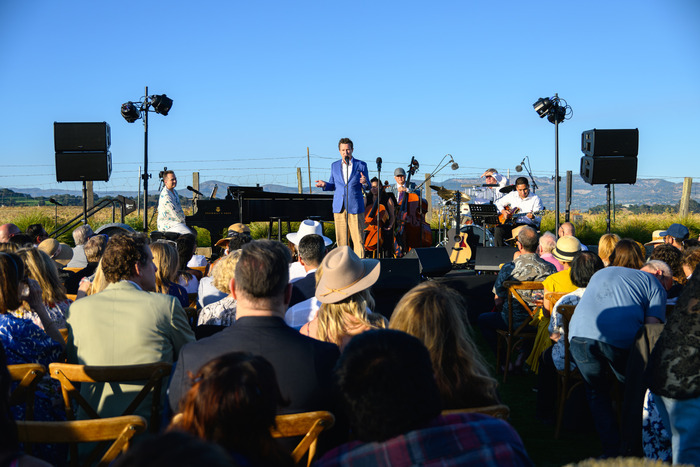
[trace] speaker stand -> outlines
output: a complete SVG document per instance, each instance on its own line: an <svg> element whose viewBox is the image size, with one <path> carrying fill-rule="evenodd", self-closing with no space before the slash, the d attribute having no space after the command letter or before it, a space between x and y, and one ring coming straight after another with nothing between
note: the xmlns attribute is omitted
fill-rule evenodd
<svg viewBox="0 0 700 467"><path fill-rule="evenodd" d="M611 233L611 186L610 184L606 184L607 196L606 194L607 206L607 216L606 220L607 232L608 234Z"/></svg>
<svg viewBox="0 0 700 467"><path fill-rule="evenodd" d="M83 187L82 192L83 190L83 224L86 225L88 224L87 215L87 181L83 179L82 183Z"/></svg>

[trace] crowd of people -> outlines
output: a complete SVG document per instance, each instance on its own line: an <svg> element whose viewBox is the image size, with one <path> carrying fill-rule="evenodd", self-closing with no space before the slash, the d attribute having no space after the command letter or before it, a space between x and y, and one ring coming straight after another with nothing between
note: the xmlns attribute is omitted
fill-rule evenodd
<svg viewBox="0 0 700 467"><path fill-rule="evenodd" d="M700 261L700 249L682 224L657 232L646 246L608 233L589 249L577 239L573 224L563 223L557 237L526 225L516 233L517 254L500 268L493 289L495 308L470 324L466 310L470 302L444 282L427 281L406 292L388 317L376 312L373 287L380 277L381 262L363 258L346 245L333 248L318 222L309 220L288 236L289 246L271 240L252 240L249 227L234 223L219 244L225 254L205 269L194 267L196 240L186 231L175 240L150 240L142 234L95 235L87 225L74 230L75 249L51 239L41 227L24 233L11 223L0 226L0 385L0 426L9 434L0 438L0 466L23 459L13 422L27 416L24 404L9 406L7 364L63 362L104 366L167 362L174 366L163 392L162 420L167 421L159 438L142 440L118 462L139 463L138 456L154 455L148 443L172 443L202 449L192 438L219 446L210 455L223 465L293 465L288 446L271 438L276 415L321 410L335 414L335 426L322 436L318 465L406 465L430 463L497 465L532 465L520 437L506 421L475 413L441 413L445 410L477 408L501 404L497 380L475 342L474 326L494 352L500 330L527 323L538 336L531 348L522 345L510 371L527 366L538 373L537 417L554 418L557 370L564 368L564 340L570 341L571 364L583 377L589 407L606 457L629 455L700 464L700 387L697 383L697 299L700 283L694 272ZM102 418L120 415L143 384L83 384L79 391ZM563 294L557 303L531 296L540 313L534 320L516 301L509 310L505 281L541 281L545 291ZM46 376L36 389L35 420L66 420L59 383ZM634 391L626 386L622 428L618 423L610 388L629 379L633 367ZM51 444L34 453L54 465L64 465L67 451ZM577 305L566 336L558 306ZM135 410L150 421L150 398ZM186 314L195 292L199 318ZM642 351L639 342L653 334L652 344Z"/></svg>

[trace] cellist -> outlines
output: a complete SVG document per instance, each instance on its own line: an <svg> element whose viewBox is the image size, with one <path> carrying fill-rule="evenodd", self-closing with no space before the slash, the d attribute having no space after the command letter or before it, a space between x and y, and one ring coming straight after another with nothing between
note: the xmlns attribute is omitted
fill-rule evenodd
<svg viewBox="0 0 700 467"><path fill-rule="evenodd" d="M403 197L403 193L415 193L420 195L420 191L416 189L416 184L413 182L406 183L406 171L400 167L395 169L394 176L396 184L391 186L391 191L394 195L398 203L401 203Z"/></svg>
<svg viewBox="0 0 700 467"><path fill-rule="evenodd" d="M371 178L371 186L370 190L367 194L366 201L366 212L369 212L374 204L374 202L378 197L380 205L384 207L388 216L380 220L379 224L382 232L381 242L381 249L384 254L378 257L393 257L394 241L395 209L394 197L387 193L388 184L381 187L381 195L379 195L379 181L377 177ZM370 250L371 251L376 251L376 246ZM370 225L366 218L366 225ZM364 246L367 248L367 241Z"/></svg>

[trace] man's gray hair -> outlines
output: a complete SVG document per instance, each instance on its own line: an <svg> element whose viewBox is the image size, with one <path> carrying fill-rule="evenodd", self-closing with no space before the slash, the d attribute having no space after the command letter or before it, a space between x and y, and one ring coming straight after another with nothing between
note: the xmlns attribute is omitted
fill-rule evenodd
<svg viewBox="0 0 700 467"><path fill-rule="evenodd" d="M539 245L542 250L542 253L552 253L556 247L556 243L557 241L555 236L552 232L546 231L541 236L539 240Z"/></svg>
<svg viewBox="0 0 700 467"><path fill-rule="evenodd" d="M654 273L658 271L661 271L663 275L669 277L673 277L671 269L669 265L663 261L659 260L648 260L645 264L643 268L649 272Z"/></svg>
<svg viewBox="0 0 700 467"><path fill-rule="evenodd" d="M76 246L85 244L90 237L94 235L92 228L87 224L83 224L75 229L72 234Z"/></svg>

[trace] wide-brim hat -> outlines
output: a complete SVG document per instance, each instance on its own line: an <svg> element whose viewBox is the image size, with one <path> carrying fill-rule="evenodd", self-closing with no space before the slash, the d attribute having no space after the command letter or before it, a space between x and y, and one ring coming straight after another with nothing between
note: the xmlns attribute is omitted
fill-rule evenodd
<svg viewBox="0 0 700 467"><path fill-rule="evenodd" d="M322 237L327 247L333 243L331 239L323 235L323 229L321 224L317 221L307 219L300 223L298 231L293 233L289 233L285 236L289 241L295 245L298 245L300 240L307 235L314 234L318 235Z"/></svg>
<svg viewBox="0 0 700 467"><path fill-rule="evenodd" d="M665 243L664 238L664 236L660 234L664 231L661 230L654 230L652 234L652 239L651 241L644 244L645 246L648 245L653 245L658 244Z"/></svg>
<svg viewBox="0 0 700 467"><path fill-rule="evenodd" d="M684 240L689 237L689 229L682 224L674 223L666 231L660 232L659 236L672 236L672 237Z"/></svg>
<svg viewBox="0 0 700 467"><path fill-rule="evenodd" d="M46 253L56 262L65 267L69 263L73 256L73 252L71 247L65 243L61 243L52 238L43 240L38 246L38 249Z"/></svg>
<svg viewBox="0 0 700 467"><path fill-rule="evenodd" d="M556 244L556 247L552 253L555 258L561 262L572 262L576 254L581 251L581 243L577 238L569 236L559 238Z"/></svg>
<svg viewBox="0 0 700 467"><path fill-rule="evenodd" d="M221 239L216 242L215 246L227 246L230 240L235 237L239 235L246 235L250 236L250 228L242 223L236 223L229 226L226 237Z"/></svg>
<svg viewBox="0 0 700 467"><path fill-rule="evenodd" d="M323 274L316 288L315 297L322 303L337 303L349 297L370 287L378 280L380 273L380 265L379 260L371 259L360 259L347 245L336 249L327 254L322 263Z"/></svg>

